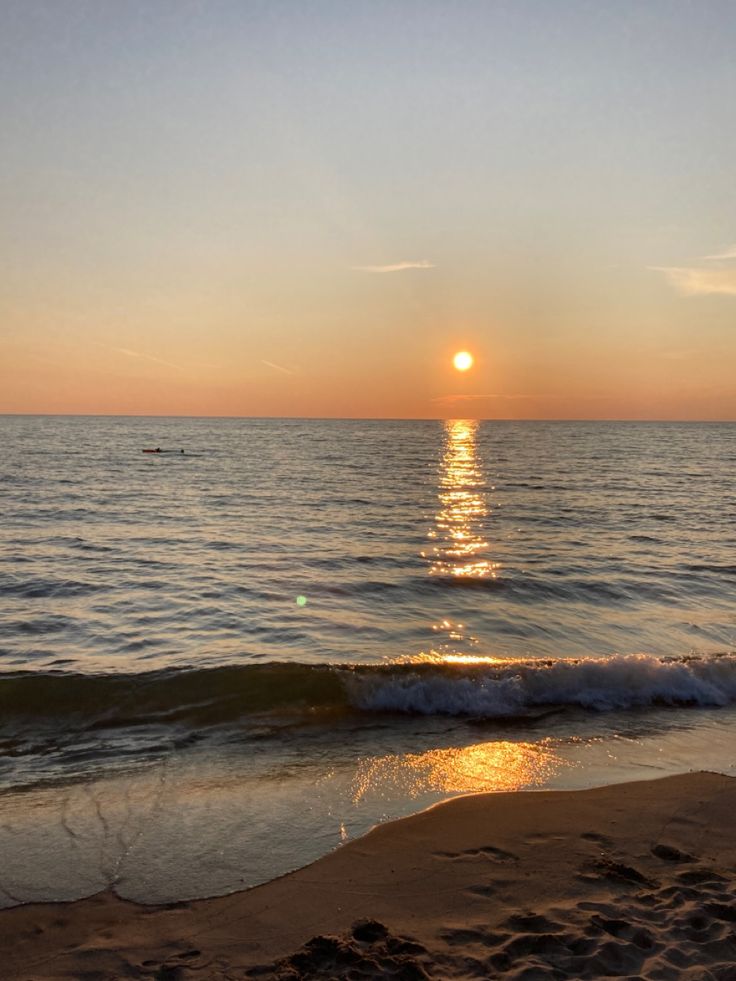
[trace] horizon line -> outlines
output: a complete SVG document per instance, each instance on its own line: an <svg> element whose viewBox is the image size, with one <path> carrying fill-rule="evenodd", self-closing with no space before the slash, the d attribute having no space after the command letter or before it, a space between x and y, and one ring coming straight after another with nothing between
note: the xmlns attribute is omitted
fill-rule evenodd
<svg viewBox="0 0 736 981"><path fill-rule="evenodd" d="M512 417L484 417L467 415L430 417L424 416L330 416L244 415L174 414L67 412L0 412L0 418L88 418L167 419L213 419L322 421L413 422L443 422L454 419L466 419L475 421L527 423L664 423L683 424L687 423L728 424L736 424L736 418L709 418L647 417L627 418L615 417L595 418L573 417L524 418Z"/></svg>

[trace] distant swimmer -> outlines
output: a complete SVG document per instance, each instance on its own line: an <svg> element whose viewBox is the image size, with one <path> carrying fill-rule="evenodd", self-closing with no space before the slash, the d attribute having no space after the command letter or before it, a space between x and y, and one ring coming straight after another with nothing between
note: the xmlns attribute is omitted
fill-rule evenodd
<svg viewBox="0 0 736 981"><path fill-rule="evenodd" d="M183 456L188 452L185 450L162 450L160 446L157 446L155 450L150 449L141 450L141 453L171 453L178 454L179 456ZM188 456L192 456L191 452ZM197 456L196 452L193 456Z"/></svg>
<svg viewBox="0 0 736 981"><path fill-rule="evenodd" d="M192 455L196 456L199 454L192 454L182 448L178 451L171 449L163 449L159 447L155 448L146 448L142 449L142 453L155 454L165 454Z"/></svg>

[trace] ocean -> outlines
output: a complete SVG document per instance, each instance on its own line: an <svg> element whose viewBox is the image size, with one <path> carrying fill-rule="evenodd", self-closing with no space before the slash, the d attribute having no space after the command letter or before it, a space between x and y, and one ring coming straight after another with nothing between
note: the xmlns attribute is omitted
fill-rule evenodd
<svg viewBox="0 0 736 981"><path fill-rule="evenodd" d="M374 825L462 793L577 788L699 769L736 773L736 424L310 420L0 416L3 454L0 470L0 905L77 898L108 888L141 902L170 902L253 886L313 860Z"/></svg>

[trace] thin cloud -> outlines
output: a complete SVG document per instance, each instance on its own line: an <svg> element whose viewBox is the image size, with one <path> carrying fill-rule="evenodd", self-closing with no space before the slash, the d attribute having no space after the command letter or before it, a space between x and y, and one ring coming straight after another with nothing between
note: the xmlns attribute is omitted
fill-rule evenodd
<svg viewBox="0 0 736 981"><path fill-rule="evenodd" d="M139 352L130 349L114 347L112 350L123 355L137 359L147 360L155 363L160 364L180 370L185 370L181 365L174 363Z"/></svg>
<svg viewBox="0 0 736 981"><path fill-rule="evenodd" d="M705 260L715 260L715 261L736 259L736 243L720 253L711 255L707 255L702 258Z"/></svg>
<svg viewBox="0 0 736 981"><path fill-rule="evenodd" d="M663 273L671 285L681 294L690 296L715 294L730 295L736 295L736 267L714 268L679 267L648 267L654 271Z"/></svg>
<svg viewBox="0 0 736 981"><path fill-rule="evenodd" d="M350 268L354 271L382 274L399 272L408 270L425 269L430 269L435 268L435 265L427 260L418 260L416 261L402 261L394 264L382 265L352 266Z"/></svg>
<svg viewBox="0 0 736 981"><path fill-rule="evenodd" d="M524 394L519 393L515 394L460 395L449 395L432 398L430 401L437 404L450 405L460 402L509 401L518 401L527 400L545 403L565 402L570 400L570 396L540 393L536 394ZM600 396L576 396L575 400L579 402L596 403L609 400L609 396L602 395Z"/></svg>
<svg viewBox="0 0 736 981"><path fill-rule="evenodd" d="M262 359L262 363L267 366L275 370L288 375L294 375L297 373L295 371L284 366L277 364L265 359Z"/></svg>
<svg viewBox="0 0 736 981"><path fill-rule="evenodd" d="M702 353L701 349L692 349L676 349L662 352L660 356L662 359L676 361L680 361L689 360L696 357L699 357Z"/></svg>
<svg viewBox="0 0 736 981"><path fill-rule="evenodd" d="M449 404L462 401L509 400L524 400L540 398L554 398L554 396L542 396L523 394L498 394L476 395L467 395L459 394L457 395L446 395L433 398L429 401L440 404Z"/></svg>

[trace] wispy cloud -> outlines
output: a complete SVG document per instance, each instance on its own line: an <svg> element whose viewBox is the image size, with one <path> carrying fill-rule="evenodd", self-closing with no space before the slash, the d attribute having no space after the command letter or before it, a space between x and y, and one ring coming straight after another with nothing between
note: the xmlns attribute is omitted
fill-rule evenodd
<svg viewBox="0 0 736 981"><path fill-rule="evenodd" d="M563 403L571 401L571 397L564 395L559 395L543 393L529 394L514 393L512 394L460 395L451 395L441 396L430 399L432 403L449 406L458 403L472 403L492 401L532 401L540 403ZM610 396L604 395L596 396L575 396L575 401L580 402L594 404L610 400Z"/></svg>
<svg viewBox="0 0 736 981"><path fill-rule="evenodd" d="M680 361L691 360L692 358L699 357L703 352L699 349L690 348L692 349L675 349L662 352L660 356L663 360Z"/></svg>
<svg viewBox="0 0 736 981"><path fill-rule="evenodd" d="M720 252L703 256L698 261L710 265L690 265L681 267L659 266L648 267L652 270L662 273L667 279L672 287L681 294L686 296L717 294L736 296L736 245L732 245Z"/></svg>
<svg viewBox="0 0 736 981"><path fill-rule="evenodd" d="M288 375L295 375L297 372L291 369L281 365L275 363L265 359L262 359L262 363L267 366L275 370Z"/></svg>
<svg viewBox="0 0 736 981"><path fill-rule="evenodd" d="M551 396L540 396L528 394L492 394L478 395L452 394L433 398L429 401L439 404L451 404L457 402L464 402L494 400L523 400L534 399L542 397L547 398Z"/></svg>
<svg viewBox="0 0 736 981"><path fill-rule="evenodd" d="M649 268L665 275L672 286L680 293L684 295L700 295L715 294L736 295L736 266L728 267L709 268L687 267L664 267L654 266Z"/></svg>
<svg viewBox="0 0 736 981"><path fill-rule="evenodd" d="M144 353L125 348L115 347L111 349L116 352L132 358L145 360L160 364L180 370L185 370L181 365L164 360Z"/></svg>
<svg viewBox="0 0 736 981"><path fill-rule="evenodd" d="M705 260L717 260L715 261L736 259L736 243L720 253L709 255L702 257Z"/></svg>
<svg viewBox="0 0 736 981"><path fill-rule="evenodd" d="M350 266L353 271L382 274L385 273L394 273L408 270L427 269L435 268L435 265L427 260L418 260L414 261L402 261L394 264L382 265Z"/></svg>

